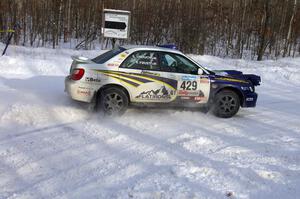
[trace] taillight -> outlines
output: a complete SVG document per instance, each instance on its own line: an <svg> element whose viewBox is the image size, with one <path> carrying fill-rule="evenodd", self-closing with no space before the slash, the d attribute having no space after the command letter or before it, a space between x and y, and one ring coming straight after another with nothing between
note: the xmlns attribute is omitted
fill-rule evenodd
<svg viewBox="0 0 300 199"><path fill-rule="evenodd" d="M77 69L73 69L71 76L71 79L74 80L79 80L83 77L84 73L84 69L78 68Z"/></svg>

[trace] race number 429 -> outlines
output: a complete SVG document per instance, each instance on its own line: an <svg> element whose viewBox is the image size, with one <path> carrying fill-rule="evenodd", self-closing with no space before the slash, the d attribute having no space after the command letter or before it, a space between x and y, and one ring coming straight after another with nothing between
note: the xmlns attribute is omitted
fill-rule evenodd
<svg viewBox="0 0 300 199"><path fill-rule="evenodd" d="M198 86L197 81L182 81L180 88L180 89L185 90L197 90L197 84Z"/></svg>

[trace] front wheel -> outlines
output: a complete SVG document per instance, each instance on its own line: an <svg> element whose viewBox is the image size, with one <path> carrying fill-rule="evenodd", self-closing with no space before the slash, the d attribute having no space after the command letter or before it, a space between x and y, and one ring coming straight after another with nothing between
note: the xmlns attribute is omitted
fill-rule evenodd
<svg viewBox="0 0 300 199"><path fill-rule="evenodd" d="M118 88L111 87L113 88L108 88L101 92L99 97L100 103L99 102L100 107L99 108L103 111L105 115L114 116L116 116L124 114L127 109L129 101L127 96L124 91Z"/></svg>
<svg viewBox="0 0 300 199"><path fill-rule="evenodd" d="M233 116L238 112L240 105L240 101L239 97L234 91L228 90L223 90L216 95L213 106L213 113L218 117L225 118L229 118Z"/></svg>

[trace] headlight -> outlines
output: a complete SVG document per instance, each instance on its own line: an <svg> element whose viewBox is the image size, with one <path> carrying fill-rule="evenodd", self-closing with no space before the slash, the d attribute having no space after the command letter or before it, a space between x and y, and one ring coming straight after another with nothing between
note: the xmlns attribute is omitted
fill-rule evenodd
<svg viewBox="0 0 300 199"><path fill-rule="evenodd" d="M253 88L251 87L243 87L242 85L241 89L244 91L249 91L253 92Z"/></svg>

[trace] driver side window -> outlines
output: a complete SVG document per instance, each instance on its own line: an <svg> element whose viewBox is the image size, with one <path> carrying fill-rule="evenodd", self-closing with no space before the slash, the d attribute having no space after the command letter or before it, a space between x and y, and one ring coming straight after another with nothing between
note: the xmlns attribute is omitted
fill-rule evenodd
<svg viewBox="0 0 300 199"><path fill-rule="evenodd" d="M160 53L161 67L161 71L168 72L184 73L189 74L197 74L198 72L198 66L189 60L184 57L180 55L171 53L166 53L162 52Z"/></svg>

